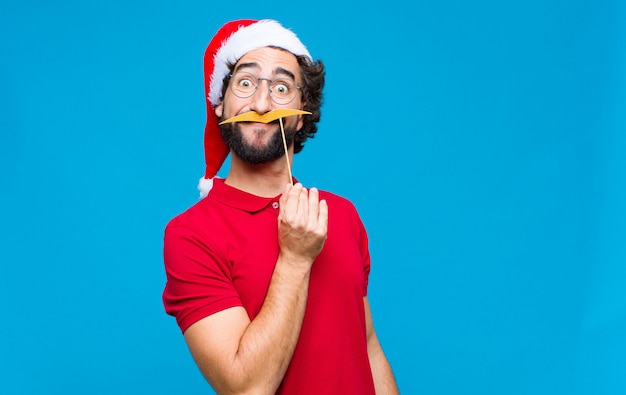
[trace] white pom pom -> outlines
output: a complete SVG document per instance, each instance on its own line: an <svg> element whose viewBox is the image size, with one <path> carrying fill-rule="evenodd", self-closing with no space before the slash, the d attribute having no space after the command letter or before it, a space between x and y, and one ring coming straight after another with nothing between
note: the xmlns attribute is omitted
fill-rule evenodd
<svg viewBox="0 0 626 395"><path fill-rule="evenodd" d="M203 177L199 179L198 189L200 192L200 199L206 197L213 186L213 178L207 179Z"/></svg>

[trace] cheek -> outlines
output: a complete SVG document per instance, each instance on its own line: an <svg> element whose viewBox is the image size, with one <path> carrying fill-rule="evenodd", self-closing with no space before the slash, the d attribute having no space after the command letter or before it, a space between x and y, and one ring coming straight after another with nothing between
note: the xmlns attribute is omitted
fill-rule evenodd
<svg viewBox="0 0 626 395"><path fill-rule="evenodd" d="M302 127L303 125L303 121L301 117L302 116L294 116L290 117L282 118L282 121L285 129L289 129L295 131L295 132L299 131Z"/></svg>
<svg viewBox="0 0 626 395"><path fill-rule="evenodd" d="M245 99L240 99L229 95L227 92L224 99L220 105L221 107L219 116L223 117L223 119L227 119L239 114L249 111L249 100ZM216 108L216 115L217 113L217 106Z"/></svg>

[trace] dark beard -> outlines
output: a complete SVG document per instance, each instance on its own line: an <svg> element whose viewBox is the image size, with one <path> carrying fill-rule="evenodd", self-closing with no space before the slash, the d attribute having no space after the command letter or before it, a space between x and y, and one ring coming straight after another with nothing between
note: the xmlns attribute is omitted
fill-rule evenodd
<svg viewBox="0 0 626 395"><path fill-rule="evenodd" d="M233 153L247 163L256 164L260 164L274 161L284 156L285 153L281 130L279 129L275 132L265 146L261 147L255 147L246 142L243 136L239 123L231 123L220 126L222 138ZM285 134L287 146L291 146L296 132L294 128L285 128Z"/></svg>

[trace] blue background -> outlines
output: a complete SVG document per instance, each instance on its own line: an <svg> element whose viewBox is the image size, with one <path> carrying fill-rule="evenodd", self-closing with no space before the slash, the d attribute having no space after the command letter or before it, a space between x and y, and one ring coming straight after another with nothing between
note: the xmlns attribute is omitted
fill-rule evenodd
<svg viewBox="0 0 626 395"><path fill-rule="evenodd" d="M355 3L342 6L334 1L284 3L183 1L1 1L0 6L0 212L2 224L0 243L0 394L203 394L211 391L193 363L173 318L164 314L160 298L165 279L161 255L163 228L169 219L197 201L196 184L204 169L202 141L205 114L202 67L203 52L215 30L231 18L274 18L291 28L327 67L326 97L319 133L295 159L294 174L307 185L331 190L353 200L370 234L373 265L370 294L376 327L403 394L626 394L626 7L622 1L464 1Z"/></svg>

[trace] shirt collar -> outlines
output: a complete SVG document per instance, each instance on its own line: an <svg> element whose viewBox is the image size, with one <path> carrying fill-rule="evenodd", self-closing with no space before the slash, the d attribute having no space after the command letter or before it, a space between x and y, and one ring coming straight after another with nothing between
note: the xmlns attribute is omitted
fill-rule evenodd
<svg viewBox="0 0 626 395"><path fill-rule="evenodd" d="M280 195L273 198L262 197L254 195L227 185L224 179L215 177L213 181L213 186L207 197L218 201L231 207L253 213L261 211L273 202L278 201L280 197Z"/></svg>

